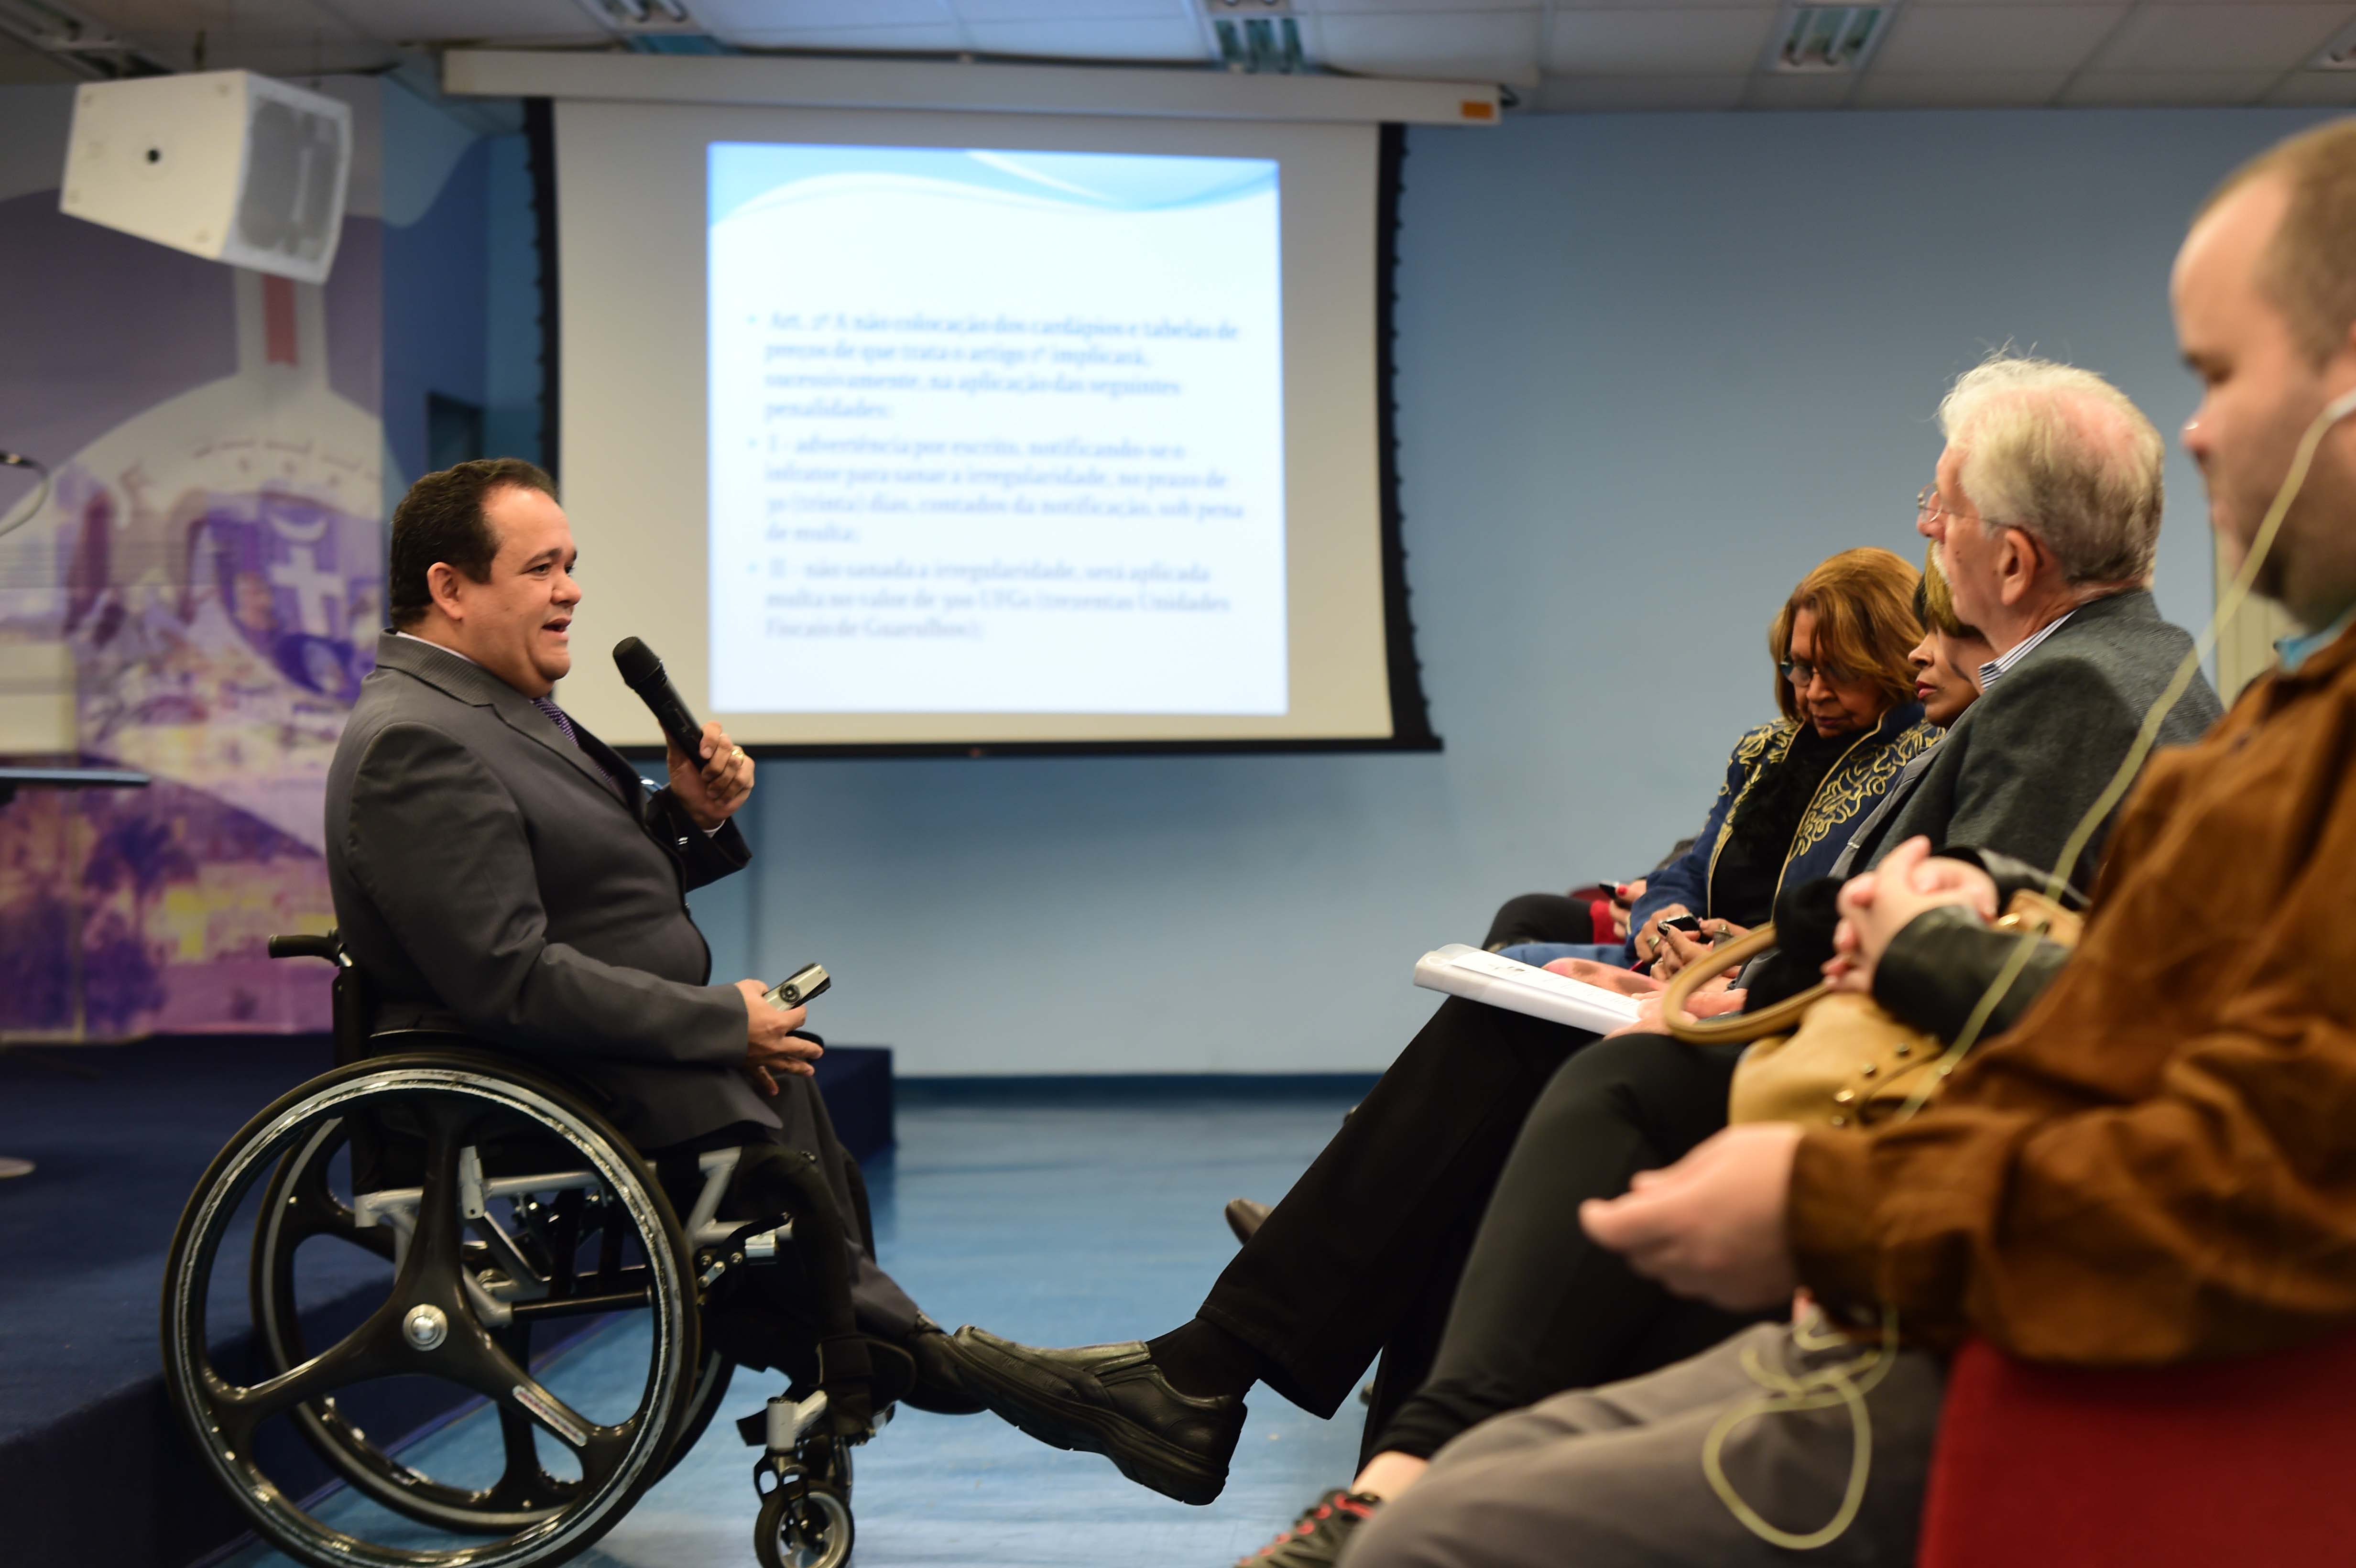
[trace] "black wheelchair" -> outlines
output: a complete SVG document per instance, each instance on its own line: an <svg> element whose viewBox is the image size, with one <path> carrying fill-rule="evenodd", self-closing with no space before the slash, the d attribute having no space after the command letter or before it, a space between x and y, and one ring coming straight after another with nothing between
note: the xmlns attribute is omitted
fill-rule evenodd
<svg viewBox="0 0 2356 1568"><path fill-rule="evenodd" d="M700 1333L702 1305L731 1273L763 1266L794 1245L793 1223L729 1224L716 1219L738 1151L701 1155L695 1200L682 1222L658 1176L578 1089L464 1037L419 1030L369 1036L367 985L334 935L273 937L271 955L334 962L336 1068L286 1093L251 1120L209 1165L179 1221L166 1272L161 1328L167 1392L207 1468L273 1547L317 1568L544 1568L584 1552L607 1531L701 1438L726 1394L734 1368ZM841 1568L853 1545L851 1450L890 1417L833 1384L799 1381L736 1426L757 1447L755 1553L763 1568ZM235 1290L233 1269L215 1273L252 1224L246 1281L259 1367L216 1369L207 1319L219 1290ZM358 1320L324 1349L306 1343L304 1310L325 1294ZM306 1446L337 1482L300 1496L271 1478ZM487 1404L497 1422L451 1423L449 1395L421 1403L420 1379L457 1387L461 1412ZM393 1440L417 1431L419 1410L438 1413L447 1439ZM607 1349L595 1359L568 1356L592 1332ZM616 1343L630 1346L625 1376L612 1372Z"/></svg>

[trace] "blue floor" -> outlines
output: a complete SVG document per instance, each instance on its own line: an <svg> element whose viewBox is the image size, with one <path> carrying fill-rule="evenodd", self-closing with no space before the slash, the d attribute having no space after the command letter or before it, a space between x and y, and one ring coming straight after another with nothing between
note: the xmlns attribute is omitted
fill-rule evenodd
<svg viewBox="0 0 2356 1568"><path fill-rule="evenodd" d="M1133 1338L1162 1330L1187 1317L1235 1247L1219 1214L1230 1196L1279 1197L1326 1141L1353 1096L1261 1104L1173 1100L1151 1105L907 1105L900 1111L898 1153L868 1168L882 1259L934 1317L1046 1345ZM1044 1449L991 1415L951 1419L906 1411L857 1456L855 1568L1053 1568L1061 1564L1226 1564L1264 1544L1323 1488L1347 1480L1357 1445L1359 1407L1321 1423L1264 1391L1257 1392L1226 1492L1209 1509L1186 1508L1131 1485L1099 1457ZM575 1561L605 1568L704 1568L752 1563L752 1458L723 1423L603 1541ZM611 1333L572 1353L550 1377L558 1392L595 1403L601 1369L631 1377L626 1333ZM487 1416L477 1414L420 1443L412 1462L433 1473L455 1475L466 1454L495 1445ZM748 1374L733 1389L723 1416L750 1413L772 1391ZM340 1499L319 1510L331 1523L357 1518L365 1505ZM242 1568L286 1561L257 1547L230 1560Z"/></svg>

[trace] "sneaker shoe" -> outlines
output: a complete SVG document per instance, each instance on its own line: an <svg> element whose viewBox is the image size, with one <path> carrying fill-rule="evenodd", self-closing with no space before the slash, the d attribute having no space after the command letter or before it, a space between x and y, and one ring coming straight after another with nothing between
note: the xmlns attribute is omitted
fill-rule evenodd
<svg viewBox="0 0 2356 1568"><path fill-rule="evenodd" d="M1236 1568L1333 1568L1353 1531L1380 1506L1381 1499L1336 1488L1326 1492L1299 1518L1294 1526L1258 1553L1239 1561Z"/></svg>

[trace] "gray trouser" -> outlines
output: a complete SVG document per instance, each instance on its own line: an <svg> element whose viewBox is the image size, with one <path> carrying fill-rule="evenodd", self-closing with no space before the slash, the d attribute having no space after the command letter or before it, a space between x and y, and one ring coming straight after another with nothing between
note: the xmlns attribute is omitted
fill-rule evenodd
<svg viewBox="0 0 2356 1568"><path fill-rule="evenodd" d="M1765 1542L1739 1520L1708 1484L1702 1463L1706 1437L1725 1410L1763 1391L1742 1364L1745 1350L1768 1370L1795 1376L1860 1359L1867 1348L1804 1349L1786 1324L1753 1327L1697 1357L1637 1379L1558 1396L1478 1425L1441 1449L1420 1481L1356 1530L1342 1568L1740 1568L1751 1564L1904 1564L1912 1562L1943 1392L1944 1363L1922 1350L1901 1350L1866 1397L1871 1435L1869 1479L1860 1513L1837 1541L1800 1554ZM1721 1465L1738 1493L1772 1525L1798 1534L1818 1530L1839 1508L1853 1464L1852 1412L1837 1403L1829 1408L1765 1416L1735 1428L1723 1445Z"/></svg>

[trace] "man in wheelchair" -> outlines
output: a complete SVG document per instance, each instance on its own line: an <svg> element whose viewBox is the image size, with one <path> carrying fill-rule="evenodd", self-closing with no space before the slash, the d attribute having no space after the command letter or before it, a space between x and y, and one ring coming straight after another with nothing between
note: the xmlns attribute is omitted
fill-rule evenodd
<svg viewBox="0 0 2356 1568"><path fill-rule="evenodd" d="M390 558L390 620L333 762L327 795L327 859L343 950L366 984L368 1029L380 1047L444 1033L519 1056L579 1091L652 1165L680 1214L690 1213L712 1150L739 1151L715 1217L754 1232L791 1218L798 1243L714 1284L702 1309L702 1340L742 1366L776 1368L834 1393L837 1426L846 1432L891 1402L952 1414L981 1408L961 1390L953 1344L875 1262L864 1188L811 1081L820 1041L802 1029L804 1008L777 1008L758 979L710 985L710 955L683 894L745 866L750 853L732 818L750 795L755 767L715 722L705 725L700 757L669 747L669 786L659 791L556 705L551 693L573 665L567 634L580 598L573 539L548 475L519 459L472 461L418 480L393 514Z"/></svg>

